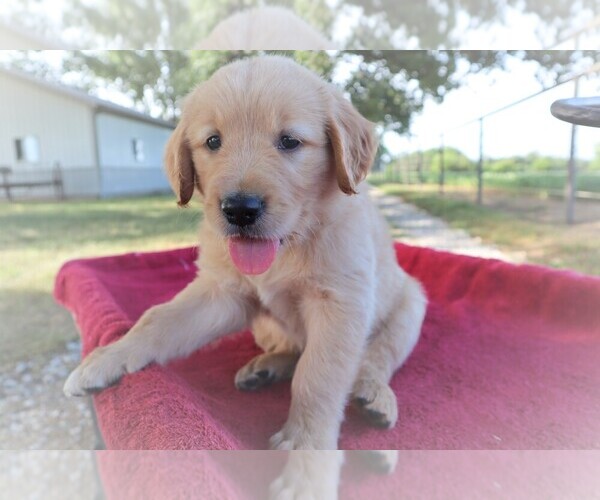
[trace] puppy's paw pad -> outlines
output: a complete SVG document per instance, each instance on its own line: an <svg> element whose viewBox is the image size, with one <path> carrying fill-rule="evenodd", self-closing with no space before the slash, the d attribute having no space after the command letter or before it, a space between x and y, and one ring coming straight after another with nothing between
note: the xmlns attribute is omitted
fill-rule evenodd
<svg viewBox="0 0 600 500"><path fill-rule="evenodd" d="M238 371L235 377L235 385L238 390L245 391L254 391L272 384L276 379L276 374L268 369L260 369L255 372L255 366L253 363L249 363Z"/></svg>
<svg viewBox="0 0 600 500"><path fill-rule="evenodd" d="M396 424L398 416L397 400L392 390L388 385L373 381L361 381L356 384L353 393L353 402L355 406L368 423L373 426L381 428L391 428Z"/></svg>
<svg viewBox="0 0 600 500"><path fill-rule="evenodd" d="M246 391L254 391L282 380L291 378L298 358L298 354L291 352L279 352L275 353L267 353L257 356L238 371L235 377L235 385L239 390Z"/></svg>

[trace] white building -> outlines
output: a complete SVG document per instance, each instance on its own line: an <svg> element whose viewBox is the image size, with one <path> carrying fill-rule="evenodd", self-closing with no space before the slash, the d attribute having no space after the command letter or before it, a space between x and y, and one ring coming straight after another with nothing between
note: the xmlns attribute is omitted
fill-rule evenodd
<svg viewBox="0 0 600 500"><path fill-rule="evenodd" d="M16 70L0 68L0 167L10 167L12 182L35 181L51 178L54 165L59 165L63 180L65 196L70 197L94 196L101 197L162 192L170 190L162 165L165 145L175 125L128 108L93 97L79 90L45 81ZM53 187L13 188L13 196L52 196Z"/></svg>

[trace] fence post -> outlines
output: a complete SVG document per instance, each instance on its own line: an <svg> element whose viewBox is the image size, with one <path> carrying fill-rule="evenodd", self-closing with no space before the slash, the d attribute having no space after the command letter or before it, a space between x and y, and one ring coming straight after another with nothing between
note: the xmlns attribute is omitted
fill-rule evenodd
<svg viewBox="0 0 600 500"><path fill-rule="evenodd" d="M571 130L571 137L570 154L568 164L568 172L566 188L566 221L569 225L574 223L575 219L574 215L575 209L577 174L576 149L576 136L577 126L573 123Z"/></svg>
<svg viewBox="0 0 600 500"><path fill-rule="evenodd" d="M479 142L479 158L477 166L477 204L481 205L483 201L483 150L484 152L483 143L483 128L484 120L482 116L480 119Z"/></svg>
<svg viewBox="0 0 600 500"><path fill-rule="evenodd" d="M440 136L440 161L439 184L439 190L440 194L444 194L445 173L444 156L444 136L443 132Z"/></svg>
<svg viewBox="0 0 600 500"><path fill-rule="evenodd" d="M417 155L417 166L418 182L422 184L424 183L423 168L423 151L419 148Z"/></svg>
<svg viewBox="0 0 600 500"><path fill-rule="evenodd" d="M53 181L56 195L58 199L63 200L65 199L64 184L63 172L61 166L59 162L55 162L53 169Z"/></svg>
<svg viewBox="0 0 600 500"><path fill-rule="evenodd" d="M577 125L573 124L571 128L571 136L570 153L568 165L568 171L567 182L565 187L566 191L566 223L570 225L574 223L575 219L574 215L577 186L577 172L576 149ZM579 78L575 79L574 96L576 99L579 94Z"/></svg>

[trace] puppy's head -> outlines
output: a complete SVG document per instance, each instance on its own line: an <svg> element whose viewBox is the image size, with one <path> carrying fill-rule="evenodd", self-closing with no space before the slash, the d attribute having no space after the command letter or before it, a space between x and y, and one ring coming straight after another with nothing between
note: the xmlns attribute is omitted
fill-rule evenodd
<svg viewBox="0 0 600 500"><path fill-rule="evenodd" d="M186 98L180 122L168 142L165 162L171 183L181 205L186 205L197 188L204 201L206 222L228 241L233 261L242 272L253 274L264 272L274 260L279 244L296 235L306 234L316 220L320 202L335 192L353 194L371 166L377 146L372 124L361 116L337 90L303 67L286 58L270 56L238 61L222 68Z"/></svg>

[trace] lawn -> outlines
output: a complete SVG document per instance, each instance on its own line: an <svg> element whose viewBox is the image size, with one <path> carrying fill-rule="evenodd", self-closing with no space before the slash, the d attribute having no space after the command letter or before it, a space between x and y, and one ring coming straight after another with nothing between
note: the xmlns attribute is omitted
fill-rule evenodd
<svg viewBox="0 0 600 500"><path fill-rule="evenodd" d="M0 315L0 367L26 357L63 348L65 341L77 336L71 316L53 302L52 293L54 278L62 263L71 259L122 253L132 251L152 251L195 244L200 212L196 204L188 209L178 208L172 196L111 200L94 200L58 202L25 202L0 204Z"/></svg>
<svg viewBox="0 0 600 500"><path fill-rule="evenodd" d="M507 208L479 206L472 202L454 198L450 195L441 196L436 191L421 189L398 184L383 184L378 187L388 194L396 195L445 220L453 227L464 229L472 235L480 237L484 243L492 244L509 253L525 254L527 261L557 268L574 270L585 274L600 275L600 219L590 222L569 226L559 223L530 220L531 214L520 214Z"/></svg>
<svg viewBox="0 0 600 500"><path fill-rule="evenodd" d="M524 172L484 172L483 183L485 187L518 190L524 189L550 193L562 194L567 181L567 175L566 171L538 172L534 171ZM580 171L577 176L577 191L600 194L600 171ZM473 187L477 186L477 175L475 171L467 172L458 172L446 171L444 181L447 186ZM401 170L394 171L392 166L387 172L378 172L372 175L373 183L385 183L393 181L401 182L405 180ZM439 173L429 172L425 177L424 182L430 184L439 184ZM418 178L414 170L410 175L410 182L416 183Z"/></svg>

